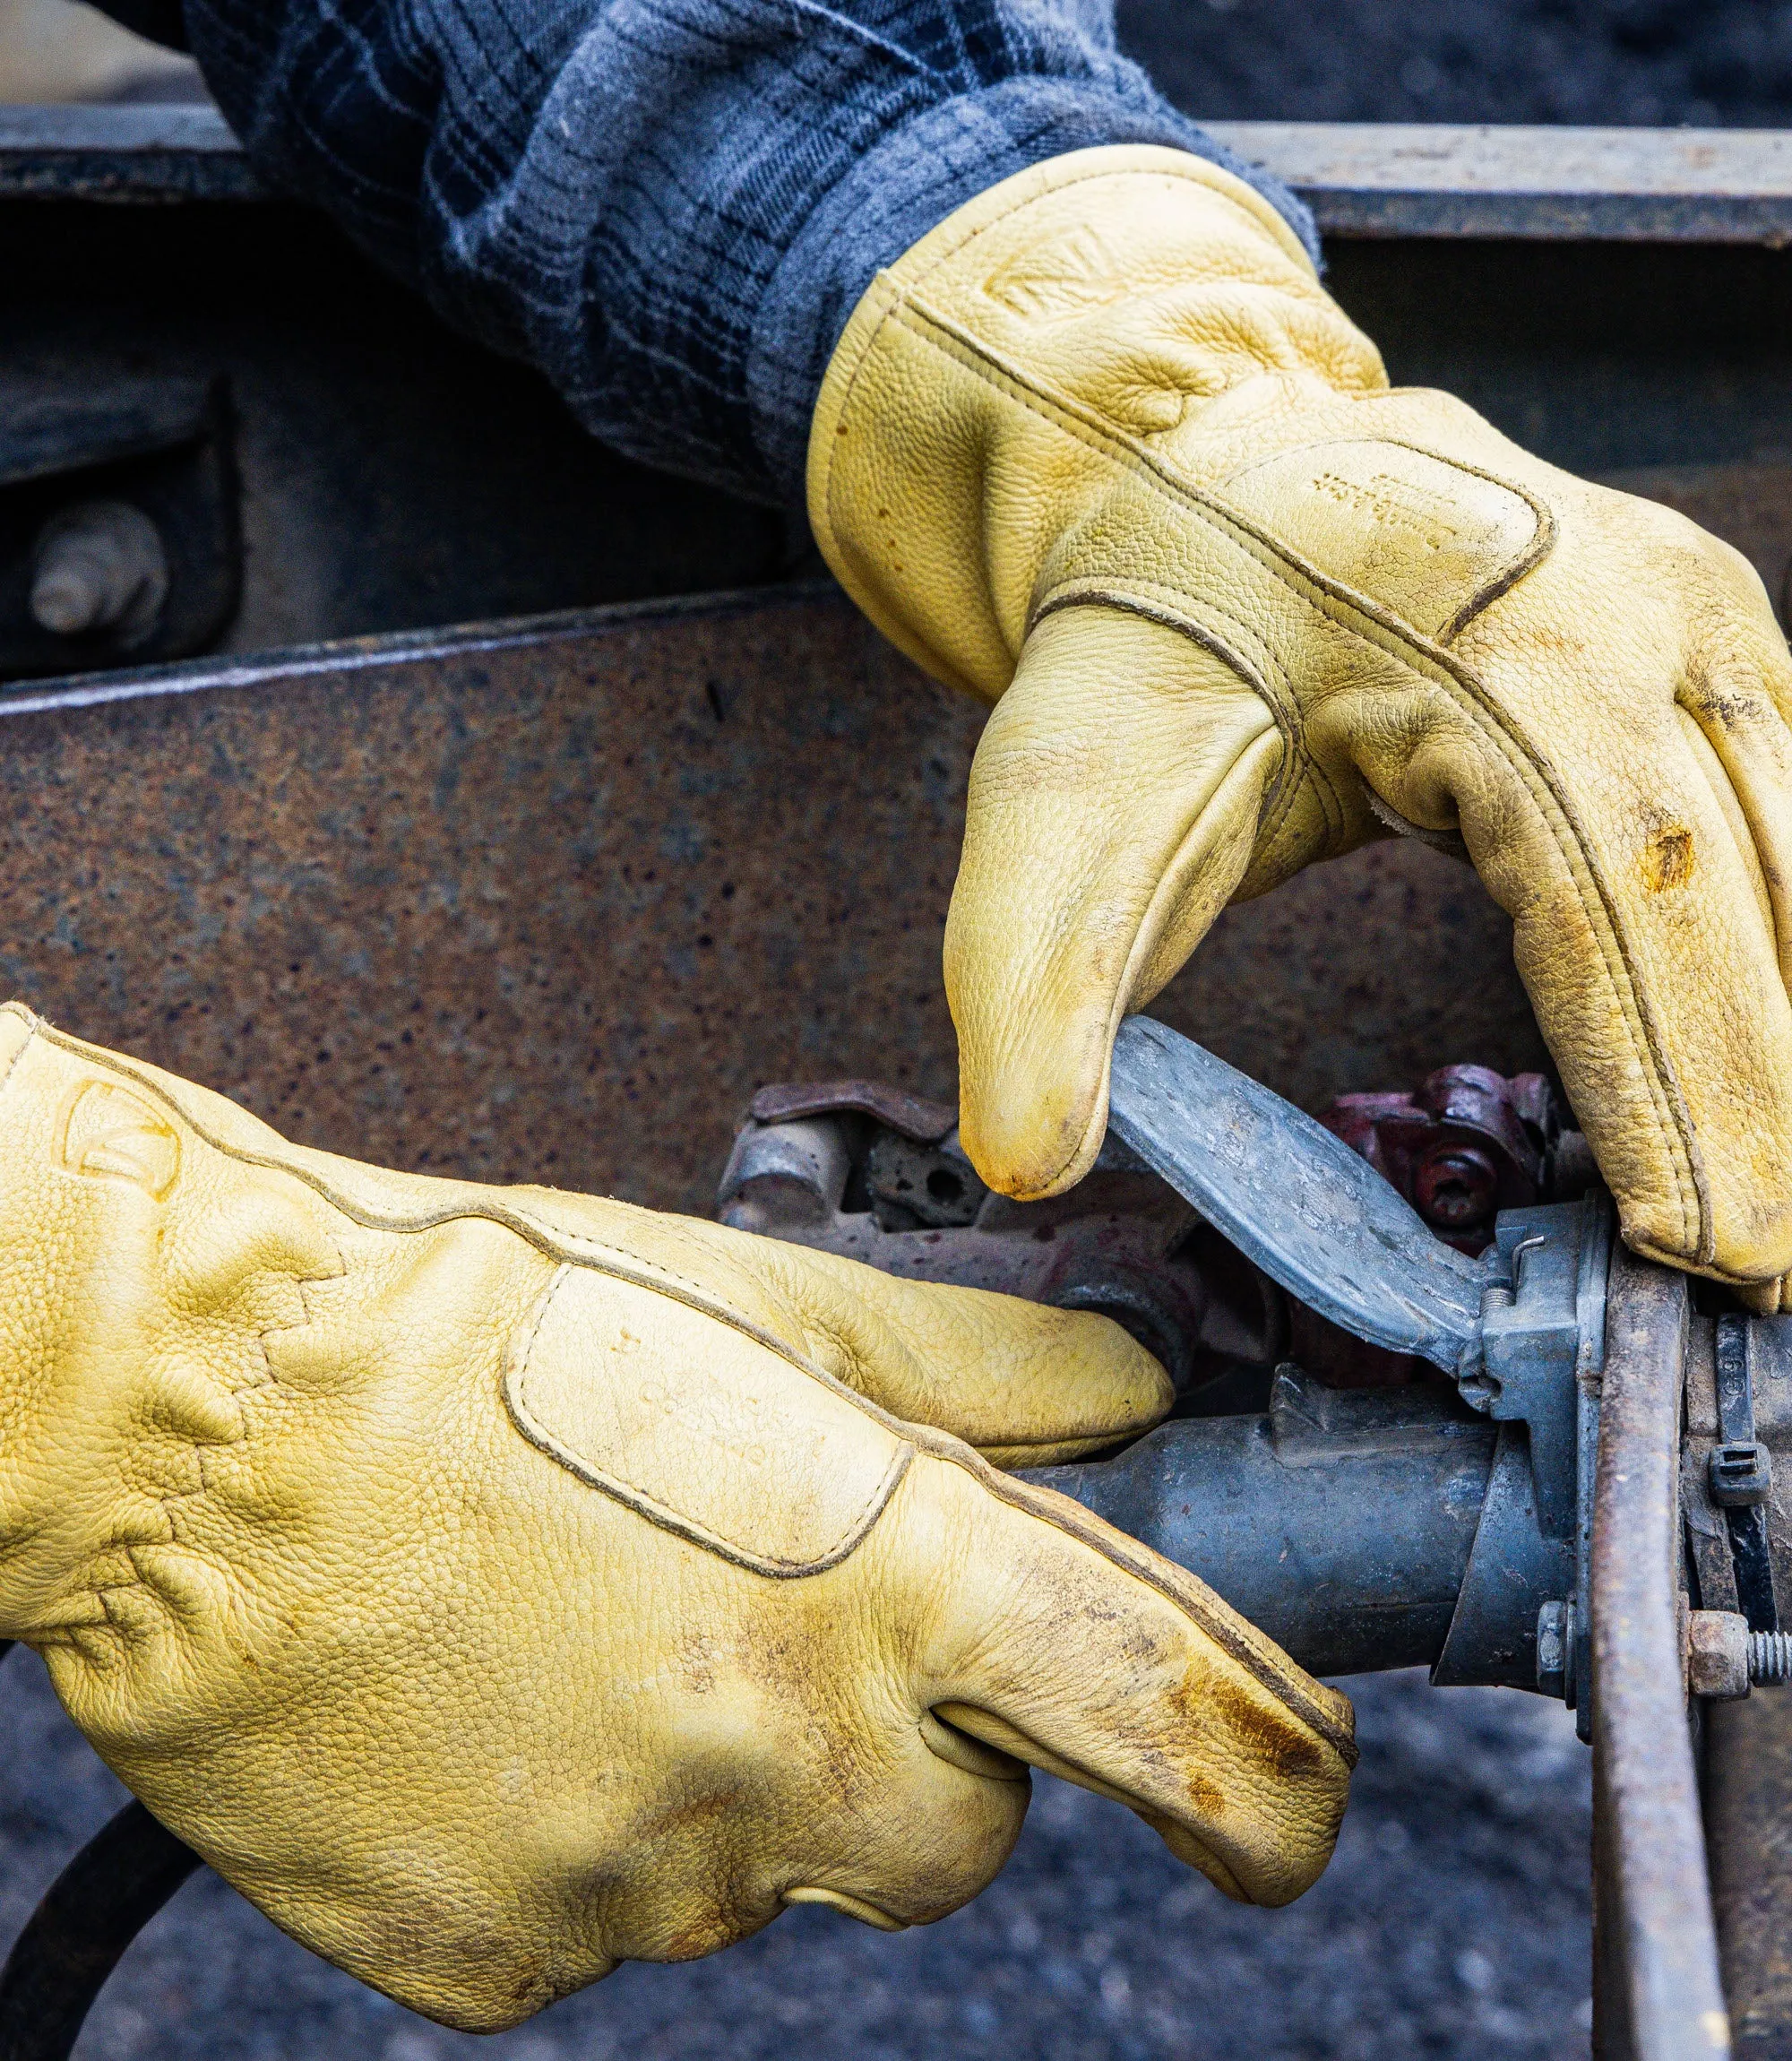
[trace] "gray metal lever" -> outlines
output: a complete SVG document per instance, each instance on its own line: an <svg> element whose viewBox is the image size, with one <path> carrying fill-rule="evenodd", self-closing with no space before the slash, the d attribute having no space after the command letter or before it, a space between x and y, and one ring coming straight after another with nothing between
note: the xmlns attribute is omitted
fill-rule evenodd
<svg viewBox="0 0 1792 2061"><path fill-rule="evenodd" d="M1599 1364L1610 1233L1609 1204L1601 1197L1501 1213L1487 1255L1473 1261L1438 1240L1391 1185L1343 1142L1283 1099L1160 1023L1133 1017L1115 1040L1109 1130L1271 1278L1305 1304L1360 1339L1429 1360L1455 1378L1462 1400L1497 1420L1524 1428L1501 1434L1447 1638L1433 1678L1536 1685L1538 1608L1567 1617L1564 1597L1584 1597L1596 1401L1576 1375Z"/></svg>
<svg viewBox="0 0 1792 2061"><path fill-rule="evenodd" d="M1292 1104L1170 1029L1146 1017L1125 1022L1115 1040L1110 1090L1110 1131L1261 1269L1297 1298L1354 1335L1394 1351L1422 1356L1460 1380L1472 1375L1480 1363L1483 1294L1499 1279L1499 1259L1472 1260L1438 1240L1395 1189L1351 1148Z"/></svg>

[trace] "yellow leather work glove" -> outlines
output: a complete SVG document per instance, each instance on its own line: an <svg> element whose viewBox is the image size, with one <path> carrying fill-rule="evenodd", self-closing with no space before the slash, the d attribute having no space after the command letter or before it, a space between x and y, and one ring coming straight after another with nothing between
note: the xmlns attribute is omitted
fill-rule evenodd
<svg viewBox="0 0 1792 2061"><path fill-rule="evenodd" d="M824 1901L882 1927L937 1919L990 1880L1021 1828L1030 1760L1127 1803L1230 1895L1278 1904L1307 1887L1330 1855L1353 1757L1348 1703L1312 1680L1197 1582L1056 1495L1001 1476L962 1437L1010 1460L1082 1452L1153 1422L1169 1401L1162 1371L1114 1324L977 1291L900 1282L844 1260L610 1202L389 1173L292 1145L221 1097L64 1037L11 1005L0 1016L0 1628L38 1647L74 1721L148 1807L274 1919L311 1947L421 2012L470 2029L506 2026L627 1959L692 1958L753 1932L789 1902Z"/></svg>
<svg viewBox="0 0 1792 2061"><path fill-rule="evenodd" d="M1792 1024L1784 959L1792 882L1792 666L1756 575L1737 554L1663 508L1588 485L1531 457L1446 394L1389 388L1377 352L1322 290L1295 234L1262 197L1215 165L1167 149L1130 146L1078 151L1012 177L957 211L871 286L837 346L812 425L810 517L831 566L878 626L929 673L995 703L972 770L969 828L946 938L946 982L961 1045L962 1142L986 1180L1023 1197L1059 1192L1088 1169L1104 1134L1109 1045L1119 1020L1160 990L1225 905L1394 827L1461 844L1516 927L1517 964L1636 1249L1723 1279L1763 1285L1792 1268Z"/></svg>

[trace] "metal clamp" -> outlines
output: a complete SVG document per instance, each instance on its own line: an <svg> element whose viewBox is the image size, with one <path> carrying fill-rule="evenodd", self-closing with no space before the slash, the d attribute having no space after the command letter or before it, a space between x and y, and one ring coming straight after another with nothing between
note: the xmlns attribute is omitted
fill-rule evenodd
<svg viewBox="0 0 1792 2061"><path fill-rule="evenodd" d="M1772 1634L1779 1628L1764 1505L1770 1483L1770 1464L1765 1448L1756 1440L1753 1390L1749 1361L1749 1323L1743 1315L1721 1315L1715 1322L1715 1384L1720 1441L1710 1458L1709 1475L1712 1500L1724 1509L1728 1526L1739 1607L1753 1634Z"/></svg>

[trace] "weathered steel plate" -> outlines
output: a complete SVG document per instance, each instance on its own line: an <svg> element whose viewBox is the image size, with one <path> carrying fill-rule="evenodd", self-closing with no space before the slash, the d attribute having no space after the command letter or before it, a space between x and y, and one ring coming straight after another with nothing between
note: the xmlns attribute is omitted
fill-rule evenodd
<svg viewBox="0 0 1792 2061"><path fill-rule="evenodd" d="M980 709L915 675L830 587L639 606L85 679L0 703L5 864L0 874L0 981L56 1021L220 1088L305 1141L391 1163L493 1179L543 1178L707 1213L736 1121L761 1082L868 1075L936 1098L955 1094L955 1049L941 989L940 949ZM1308 1107L1346 1088L1405 1083L1463 1057L1515 1073L1541 1056L1500 917L1467 869L1413 844L1376 846L1223 917L1213 938L1156 1012Z"/></svg>
<svg viewBox="0 0 1792 2061"><path fill-rule="evenodd" d="M1792 133L1749 130L1211 121L1203 126L1248 160L1262 164L1299 193L1327 236L1756 243L1777 247L1792 239ZM252 201L267 197L235 137L214 109L132 107L0 109L0 195L147 201Z"/></svg>
<svg viewBox="0 0 1792 2061"><path fill-rule="evenodd" d="M1792 239L1792 133L1762 130L1529 125L1218 122L1206 125L1243 156L1268 166L1313 206L1322 232L1333 236L1782 244Z"/></svg>
<svg viewBox="0 0 1792 2061"><path fill-rule="evenodd" d="M0 196L151 203L257 200L266 197L238 141L214 108L127 104L0 108Z"/></svg>

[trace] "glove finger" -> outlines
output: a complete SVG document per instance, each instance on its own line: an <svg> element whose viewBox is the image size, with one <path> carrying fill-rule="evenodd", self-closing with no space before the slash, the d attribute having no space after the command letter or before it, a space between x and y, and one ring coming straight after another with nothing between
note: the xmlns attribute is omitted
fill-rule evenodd
<svg viewBox="0 0 1792 2061"><path fill-rule="evenodd" d="M849 1259L761 1241L771 1247L761 1263L805 1323L809 1351L835 1375L900 1419L936 1427L968 1441L996 1466L1036 1466L1079 1456L1148 1430L1168 1411L1175 1392L1159 1362L1115 1323L1094 1314L1062 1310L986 1290L901 1281Z"/></svg>
<svg viewBox="0 0 1792 2061"><path fill-rule="evenodd" d="M1450 792L1471 853L1488 889L1514 918L1514 954L1571 1100L1619 1204L1625 1240L1643 1254L1739 1282L1768 1281L1792 1263L1792 1031L1779 917L1792 848L1786 740L1758 661L1749 665L1750 617L1700 555L1709 542L1669 530L1662 542L1656 589L1598 595L1565 547L1515 591L1509 622L1497 605L1458 647L1483 667L1513 722L1503 738L1486 733L1470 753L1444 736L1414 758L1409 787L1383 786L1396 807L1415 786L1421 821L1428 785ZM1686 623L1717 623L1748 679L1731 668L1727 692L1715 696L1684 635ZM1557 634L1546 653L1530 647L1531 619L1575 621L1574 641ZM1600 719L1577 724L1573 708L1595 667ZM1552 738L1549 754L1525 739Z"/></svg>
<svg viewBox="0 0 1792 2061"><path fill-rule="evenodd" d="M1017 1841L1030 1798L1031 1781L1025 1763L953 1729L916 1702L907 1684L879 1676L869 1694L879 1706L853 1739L833 1742L827 1763L803 1789L804 1808L776 1890L781 1904L823 1903L881 1930L897 1930L942 1919L978 1894L999 1872ZM844 1766L852 1766L850 1780L839 1779ZM868 1695L862 1680L856 1695Z"/></svg>
<svg viewBox="0 0 1792 2061"><path fill-rule="evenodd" d="M972 768L964 850L946 927L944 981L961 1045L961 1143L984 1179L1005 1193L1036 1198L1070 1187L1092 1164L1106 1128L1109 1049L1124 1013L1144 1005L1182 964L1244 877L1258 832L1264 798L1285 757L1275 718L1263 698L1223 660L1174 628L1116 608L1079 606L1045 617L1028 638L1013 683L989 719Z"/></svg>
<svg viewBox="0 0 1792 2061"><path fill-rule="evenodd" d="M1199 1582L1053 1492L1027 1484L921 1458L907 1484L894 1539L925 1634L918 1650L921 1694L938 1718L970 1737L1127 1805L1231 1897L1270 1905L1288 1902L1314 1881L1332 1850L1355 1757L1348 1702L1305 1675Z"/></svg>
<svg viewBox="0 0 1792 2061"><path fill-rule="evenodd" d="M1776 937L1782 979L1792 980L1792 661L1753 569L1743 562L1736 569L1752 607L1730 620L1689 668L1678 701L1695 755L1704 757L1713 789L1730 817L1733 839L1745 858L1768 925Z"/></svg>

